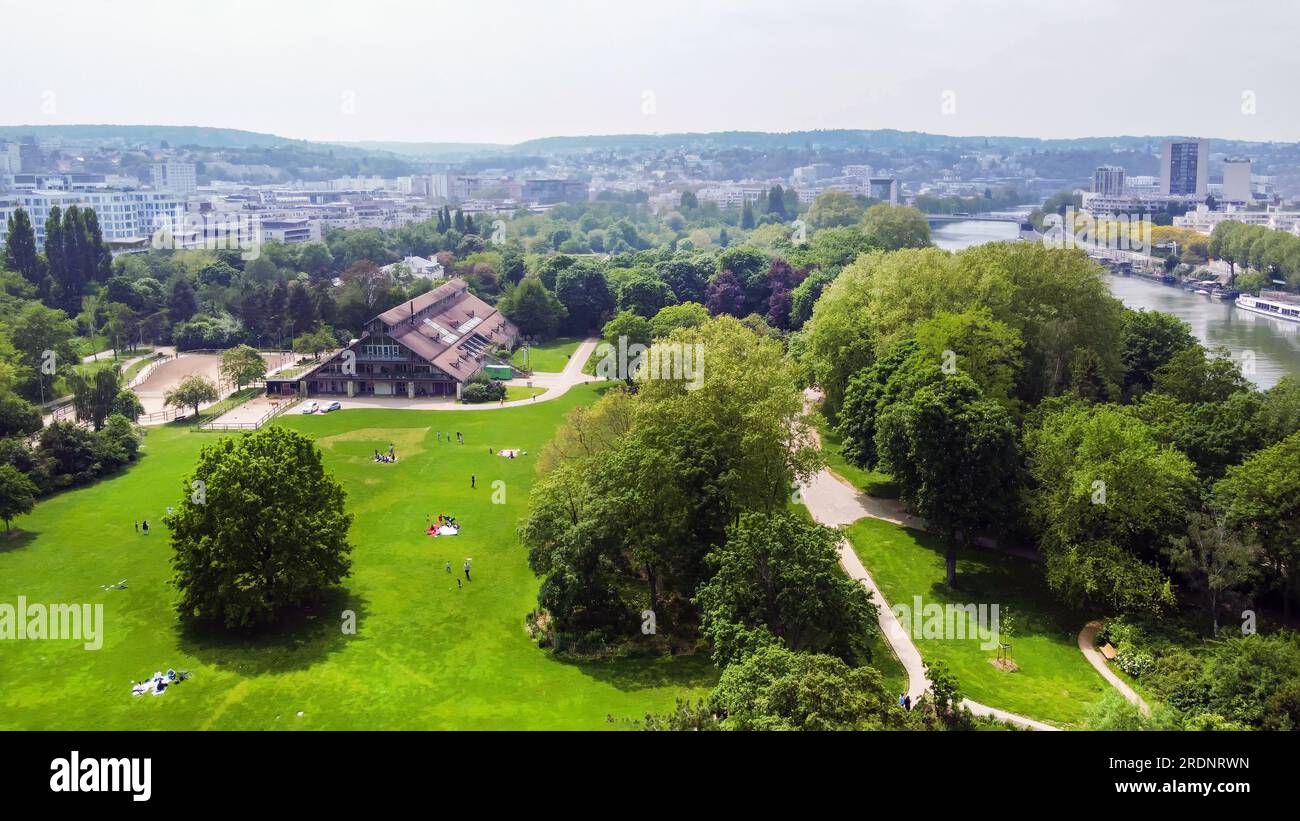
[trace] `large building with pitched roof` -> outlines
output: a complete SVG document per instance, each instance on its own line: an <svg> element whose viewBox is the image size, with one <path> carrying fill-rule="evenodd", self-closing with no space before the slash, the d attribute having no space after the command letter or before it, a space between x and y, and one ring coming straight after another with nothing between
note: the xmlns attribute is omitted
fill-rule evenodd
<svg viewBox="0 0 1300 821"><path fill-rule="evenodd" d="M316 367L291 378L267 377L267 393L275 395L405 396L411 398L429 396L460 396L461 388L488 365L500 362L491 352L511 350L518 336L517 328L494 307L470 293L466 281L456 277L369 320L360 337Z"/></svg>

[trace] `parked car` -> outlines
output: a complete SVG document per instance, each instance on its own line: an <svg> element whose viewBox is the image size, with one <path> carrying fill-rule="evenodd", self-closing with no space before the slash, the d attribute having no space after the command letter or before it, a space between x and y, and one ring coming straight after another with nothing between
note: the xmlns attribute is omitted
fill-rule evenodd
<svg viewBox="0 0 1300 821"><path fill-rule="evenodd" d="M302 414L312 414L319 411L319 404L315 401L305 404L301 411Z"/></svg>
<svg viewBox="0 0 1300 821"><path fill-rule="evenodd" d="M338 401L333 401L324 408L322 412L336 411L341 409L341 403Z"/></svg>

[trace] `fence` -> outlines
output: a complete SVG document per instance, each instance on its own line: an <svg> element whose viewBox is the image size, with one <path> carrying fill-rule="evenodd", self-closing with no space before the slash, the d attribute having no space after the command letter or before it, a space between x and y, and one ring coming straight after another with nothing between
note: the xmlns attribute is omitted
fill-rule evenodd
<svg viewBox="0 0 1300 821"><path fill-rule="evenodd" d="M296 398L274 403L270 409L254 422L217 422L218 417L194 426L192 430L203 432L244 431L258 430L272 419L283 413L296 403Z"/></svg>

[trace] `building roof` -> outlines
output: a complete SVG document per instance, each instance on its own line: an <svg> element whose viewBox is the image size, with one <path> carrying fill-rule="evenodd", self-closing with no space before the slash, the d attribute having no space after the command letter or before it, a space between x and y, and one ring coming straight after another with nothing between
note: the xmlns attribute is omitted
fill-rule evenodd
<svg viewBox="0 0 1300 821"><path fill-rule="evenodd" d="M464 279L454 278L408 302L386 311L371 321L382 323L383 329L390 337L448 374L463 381L471 377L481 366L484 353L492 345L511 346L518 333L514 325L492 306L470 293Z"/></svg>

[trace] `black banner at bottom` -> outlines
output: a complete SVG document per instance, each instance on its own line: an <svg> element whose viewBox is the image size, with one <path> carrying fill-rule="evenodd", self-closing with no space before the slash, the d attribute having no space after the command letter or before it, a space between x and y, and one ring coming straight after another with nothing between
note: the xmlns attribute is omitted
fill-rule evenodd
<svg viewBox="0 0 1300 821"><path fill-rule="evenodd" d="M0 770L6 798L36 800L37 806L100 805L202 809L370 805L388 800L454 802L473 795L493 805L547 801L557 790L584 798L632 798L642 790L717 792L719 801L768 801L783 785L802 801L838 802L857 789L866 801L922 796L926 806L1011 803L1041 798L1058 803L1068 794L1085 804L1098 800L1121 811L1132 800L1163 802L1195 799L1214 808L1246 806L1259 799L1277 801L1294 790L1293 738L1283 733L867 733L847 734L338 732L302 733L172 732L167 733L17 732L0 735Z"/></svg>

